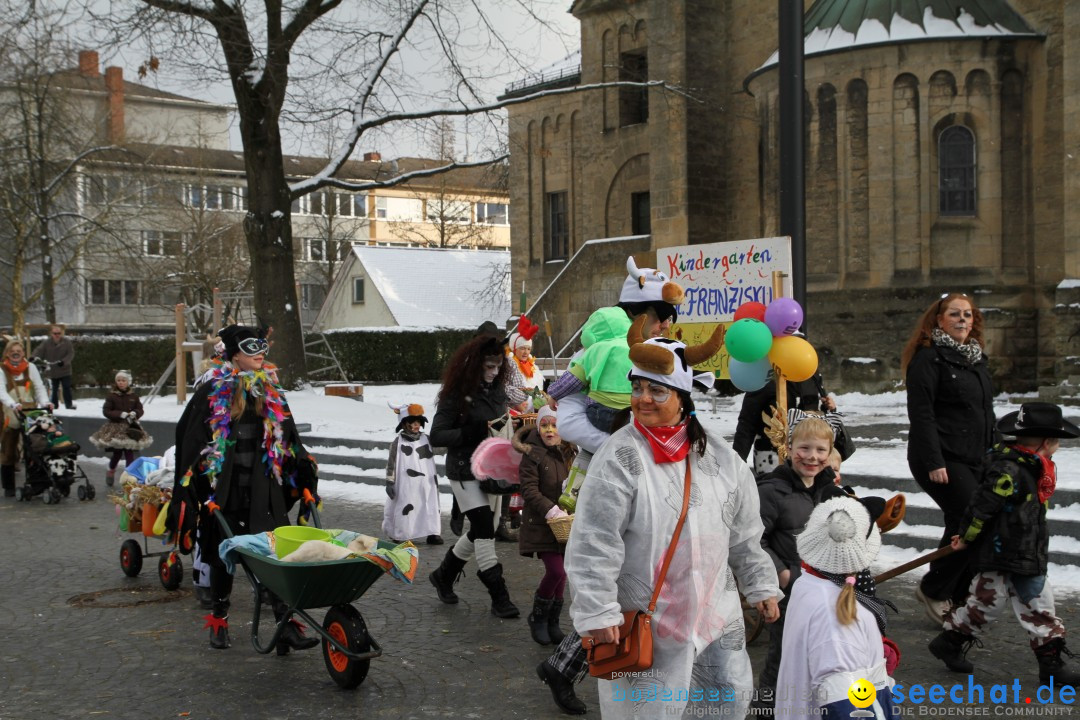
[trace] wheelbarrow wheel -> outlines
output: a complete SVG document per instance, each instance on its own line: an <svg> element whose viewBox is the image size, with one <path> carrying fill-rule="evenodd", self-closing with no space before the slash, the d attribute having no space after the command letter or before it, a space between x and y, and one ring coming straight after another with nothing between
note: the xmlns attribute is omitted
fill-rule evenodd
<svg viewBox="0 0 1080 720"><path fill-rule="evenodd" d="M159 579L164 589L171 591L178 589L181 584L183 575L183 565L178 555L174 561L170 561L172 557L172 552L162 557L158 563L158 573Z"/></svg>
<svg viewBox="0 0 1080 720"><path fill-rule="evenodd" d="M125 575L129 577L135 577L139 575L143 564L142 549L137 541L129 539L122 544L120 551L120 565Z"/></svg>
<svg viewBox="0 0 1080 720"><path fill-rule="evenodd" d="M368 652L371 647L365 623L360 613L351 605L346 604L333 606L327 612L322 626L327 634L352 653ZM330 642L324 639L322 644L324 661L329 675L341 688L350 689L357 687L365 679L370 665L370 660L356 660L336 650Z"/></svg>

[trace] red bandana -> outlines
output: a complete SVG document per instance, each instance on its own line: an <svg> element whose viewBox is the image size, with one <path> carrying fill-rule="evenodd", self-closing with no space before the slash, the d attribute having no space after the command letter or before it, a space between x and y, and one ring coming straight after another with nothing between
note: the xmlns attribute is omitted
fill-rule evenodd
<svg viewBox="0 0 1080 720"><path fill-rule="evenodd" d="M658 464L682 461L688 454L690 447L686 421L674 426L644 427L634 418L634 425L646 438L653 452L654 460Z"/></svg>
<svg viewBox="0 0 1080 720"><path fill-rule="evenodd" d="M1053 494L1056 488L1056 465L1052 460L1030 450L1026 448L1014 445L1009 447L1021 454L1034 457L1040 460L1042 470L1037 485L1037 493L1040 503L1046 503Z"/></svg>

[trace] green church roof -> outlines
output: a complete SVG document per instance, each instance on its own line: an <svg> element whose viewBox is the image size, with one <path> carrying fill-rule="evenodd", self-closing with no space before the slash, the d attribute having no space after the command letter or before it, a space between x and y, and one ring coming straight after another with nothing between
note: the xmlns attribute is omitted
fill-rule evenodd
<svg viewBox="0 0 1080 720"><path fill-rule="evenodd" d="M867 20L875 20L891 33L894 20L899 19L918 26L930 36L935 19L953 24L965 34L973 34L969 31L989 30L994 34L1012 34L1031 35L1035 33L1022 16L1013 9L1006 0L818 0L805 15L804 28L808 37L815 29L830 30L838 27L856 36Z"/></svg>

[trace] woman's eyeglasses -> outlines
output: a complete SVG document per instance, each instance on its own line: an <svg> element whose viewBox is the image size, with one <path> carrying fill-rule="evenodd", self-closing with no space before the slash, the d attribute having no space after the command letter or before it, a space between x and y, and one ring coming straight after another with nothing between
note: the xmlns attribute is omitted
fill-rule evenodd
<svg viewBox="0 0 1080 720"><path fill-rule="evenodd" d="M245 338L238 343L238 347L243 354L252 357L267 354L269 350L269 342L264 338Z"/></svg>
<svg viewBox="0 0 1080 720"><path fill-rule="evenodd" d="M648 393L654 402L659 404L663 404L671 397L672 389L662 385L652 384L645 386L636 381L632 383L631 397L639 399Z"/></svg>

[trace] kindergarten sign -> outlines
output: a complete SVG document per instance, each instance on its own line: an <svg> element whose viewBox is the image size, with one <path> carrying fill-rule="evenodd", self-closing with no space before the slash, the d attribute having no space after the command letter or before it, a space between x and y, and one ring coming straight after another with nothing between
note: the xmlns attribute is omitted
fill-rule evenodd
<svg viewBox="0 0 1080 720"><path fill-rule="evenodd" d="M657 268L685 289L686 299L679 309L678 323L672 328L672 336L688 344L697 344L705 341L718 323L730 324L738 307L744 303L753 301L768 305L773 298L773 271L785 272L784 295L790 295L791 253L789 237L774 237L657 249ZM698 369L714 371L722 378L728 378L728 356L725 348Z"/></svg>

